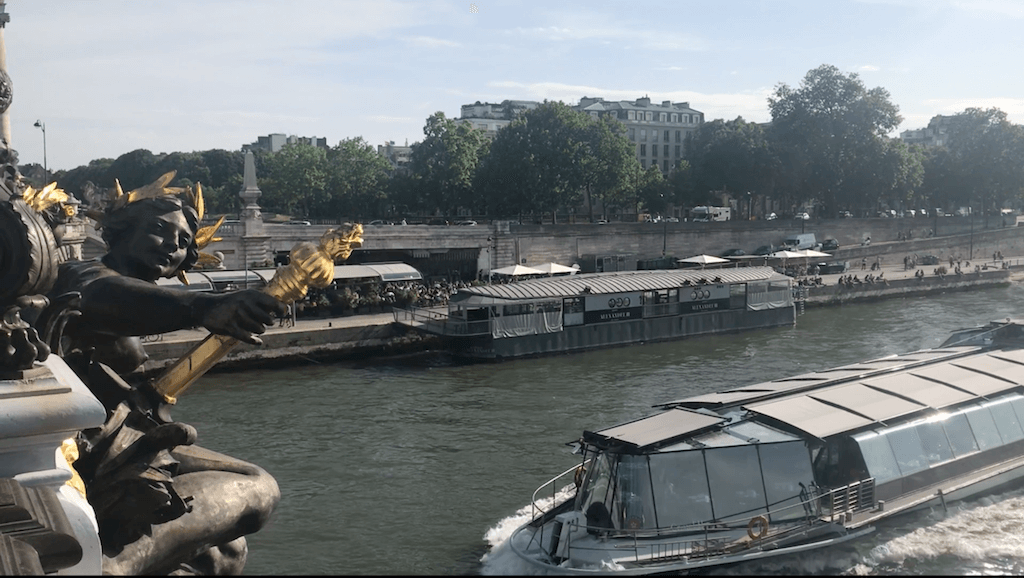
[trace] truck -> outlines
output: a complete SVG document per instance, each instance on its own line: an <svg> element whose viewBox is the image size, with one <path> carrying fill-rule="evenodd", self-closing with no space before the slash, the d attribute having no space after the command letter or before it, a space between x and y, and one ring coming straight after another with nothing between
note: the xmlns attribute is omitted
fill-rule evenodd
<svg viewBox="0 0 1024 578"><path fill-rule="evenodd" d="M690 209L690 214L692 222L727 221L731 219L731 207L697 206Z"/></svg>

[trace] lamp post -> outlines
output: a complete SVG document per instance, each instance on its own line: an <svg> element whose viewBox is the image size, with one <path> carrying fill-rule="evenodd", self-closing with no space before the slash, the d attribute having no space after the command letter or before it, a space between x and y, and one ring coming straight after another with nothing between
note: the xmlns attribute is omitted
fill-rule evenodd
<svg viewBox="0 0 1024 578"><path fill-rule="evenodd" d="M43 186L45 187L48 183L48 172L46 156L46 129L45 124L38 119L34 124L35 127L40 128L42 132L43 142L43 157L44 173Z"/></svg>

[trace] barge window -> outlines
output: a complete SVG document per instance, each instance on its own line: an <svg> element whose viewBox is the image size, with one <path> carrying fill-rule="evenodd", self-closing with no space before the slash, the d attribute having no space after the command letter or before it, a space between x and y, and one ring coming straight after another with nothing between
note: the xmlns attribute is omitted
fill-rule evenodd
<svg viewBox="0 0 1024 578"><path fill-rule="evenodd" d="M953 454L941 421L925 421L916 426L917 431L922 443L924 454L927 458L930 465L932 465L953 459Z"/></svg>
<svg viewBox="0 0 1024 578"><path fill-rule="evenodd" d="M758 445L765 489L772 522L806 517L806 512L802 502L810 496L801 497L801 493L811 485L814 479L808 450L804 442L795 442Z"/></svg>
<svg viewBox="0 0 1024 578"><path fill-rule="evenodd" d="M967 418L971 428L978 443L979 449L983 451L1001 445L1002 441L991 413L987 407L977 407L966 410L964 414Z"/></svg>
<svg viewBox="0 0 1024 578"><path fill-rule="evenodd" d="M596 532L598 527L611 529L613 526L610 514L613 464L607 453L599 453L591 463L592 472L587 477L587 483L580 495L579 508L586 514L588 530Z"/></svg>
<svg viewBox="0 0 1024 578"><path fill-rule="evenodd" d="M991 412L1003 443L1007 444L1024 438L1024 432L1022 432L1011 404L1006 402L1009 400L998 400L987 406Z"/></svg>
<svg viewBox="0 0 1024 578"><path fill-rule="evenodd" d="M953 415L946 419L943 425L954 455L958 458L977 451L979 449L966 416L962 413L958 413Z"/></svg>
<svg viewBox="0 0 1024 578"><path fill-rule="evenodd" d="M917 428L913 426L907 426L888 432L885 436L889 441L901 473L905 476L925 469L930 465L925 457L922 442Z"/></svg>
<svg viewBox="0 0 1024 578"><path fill-rule="evenodd" d="M660 528L684 526L707 521L713 519L703 456L700 450L655 454L650 457L650 466L654 497L654 502L657 508L657 523Z"/></svg>
<svg viewBox="0 0 1024 578"><path fill-rule="evenodd" d="M705 450L705 458L712 500L712 506L715 518L720 520L734 515L744 520L756 515L765 513L767 509L764 493L764 486L756 446L745 446L722 447Z"/></svg>
<svg viewBox="0 0 1024 578"><path fill-rule="evenodd" d="M872 433L855 436L854 438L859 446L869 473L876 481L876 485L899 477L900 473L898 464L886 436Z"/></svg>

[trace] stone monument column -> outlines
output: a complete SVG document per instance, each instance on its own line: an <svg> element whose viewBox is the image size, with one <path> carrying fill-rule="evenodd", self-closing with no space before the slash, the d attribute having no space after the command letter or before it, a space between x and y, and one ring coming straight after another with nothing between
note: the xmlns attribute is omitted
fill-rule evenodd
<svg viewBox="0 0 1024 578"><path fill-rule="evenodd" d="M262 194L257 185L255 167L254 156L252 152L247 149L244 159L243 184L239 195L245 203L241 216L241 222L243 231L239 246L241 253L235 257L238 265L236 269L250 269L252 263L260 263L269 260L269 242L270 236L265 234L262 216L257 200Z"/></svg>
<svg viewBox="0 0 1024 578"><path fill-rule="evenodd" d="M0 76L7 77L6 58L6 50L4 34L6 23L10 20L10 16L5 10L5 0L0 0ZM0 137L11 146L11 133L9 113L5 110L0 117ZM6 95L9 101L10 95ZM1 94L0 98L4 98Z"/></svg>

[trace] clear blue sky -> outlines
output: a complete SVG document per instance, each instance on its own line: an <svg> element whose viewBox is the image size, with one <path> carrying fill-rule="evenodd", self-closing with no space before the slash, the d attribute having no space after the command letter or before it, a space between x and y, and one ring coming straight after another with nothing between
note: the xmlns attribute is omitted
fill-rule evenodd
<svg viewBox="0 0 1024 578"><path fill-rule="evenodd" d="M32 124L40 119L46 126L48 168L67 169L141 148L157 153L221 148L233 151L267 133L326 137L330 145L358 135L374 146L392 140L399 144L421 140L425 119L436 110L457 118L462 104L510 99L577 101L584 96L621 100L685 101L711 119L770 121L766 100L779 83L797 87L808 71L825 63L859 76L868 88L885 87L905 118L898 131L924 127L933 115L958 113L969 107L999 107L1016 123L1024 123L1024 2L1016 0L669 1L660 3L473 0L469 1L217 0L5 0L11 19L5 30L7 68L14 82L14 103L10 111L13 144L23 162L43 162L42 132Z"/></svg>

